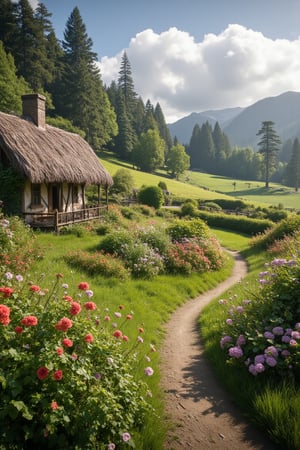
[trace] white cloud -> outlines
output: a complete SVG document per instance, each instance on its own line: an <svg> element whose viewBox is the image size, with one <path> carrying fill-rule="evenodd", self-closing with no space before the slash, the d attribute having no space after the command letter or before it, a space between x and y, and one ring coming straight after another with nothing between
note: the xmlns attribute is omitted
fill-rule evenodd
<svg viewBox="0 0 300 450"><path fill-rule="evenodd" d="M281 94L286 91L300 91L300 38L292 41L281 39L274 40L267 38L261 33L236 24L231 24L220 35L206 34L202 42L197 43L189 33L173 28L159 34L150 29L146 29L132 38L126 51L131 65L133 79L136 91L145 101L150 100L154 106L159 101L168 123L193 112L239 106L246 106L262 98ZM101 73L104 83L109 84L113 79L117 81L122 52L113 58L103 57L100 62Z"/></svg>

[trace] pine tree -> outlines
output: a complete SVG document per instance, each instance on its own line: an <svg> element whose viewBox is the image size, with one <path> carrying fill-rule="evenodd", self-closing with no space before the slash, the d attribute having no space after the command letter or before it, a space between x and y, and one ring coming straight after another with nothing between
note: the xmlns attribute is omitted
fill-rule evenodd
<svg viewBox="0 0 300 450"><path fill-rule="evenodd" d="M106 144L117 132L117 127L115 114L110 104L107 94L103 88L99 70L96 65L97 57L96 53L92 49L93 42L88 36L78 8L76 6L67 21L64 37L62 44L64 52L64 75L61 81L60 92L60 96L55 96L55 104L57 109L57 113L70 120L78 127L85 131L88 142L96 149Z"/></svg>
<svg viewBox="0 0 300 450"><path fill-rule="evenodd" d="M297 193L300 186L300 144L298 138L296 138L293 143L292 154L290 160L287 165L286 170L286 181L287 185L293 187Z"/></svg>
<svg viewBox="0 0 300 450"><path fill-rule="evenodd" d="M121 89L124 97L125 105L127 113L130 119L133 117L134 112L136 103L137 95L134 88L134 84L132 76L131 66L126 52L124 52L122 58L119 72L118 85Z"/></svg>
<svg viewBox="0 0 300 450"><path fill-rule="evenodd" d="M143 131L145 132L149 130L150 129L154 130L158 130L158 125L154 115L154 108L149 99L148 99L146 103L145 110L144 118L143 123Z"/></svg>
<svg viewBox="0 0 300 450"><path fill-rule="evenodd" d="M9 113L16 113L20 114L22 110L21 95L28 93L30 89L28 85L22 77L18 77L16 72L17 72L13 57L11 54L7 54L4 49L3 43L0 40L0 110Z"/></svg>
<svg viewBox="0 0 300 450"><path fill-rule="evenodd" d="M200 138L201 130L199 124L195 124L190 141L188 148L188 154L190 155L190 159L191 167L195 169L199 169L201 165L200 152Z"/></svg>
<svg viewBox="0 0 300 450"><path fill-rule="evenodd" d="M215 152L214 144L212 134L212 129L210 124L207 122L202 125L201 129L200 138L200 152L201 154L200 158L201 168L206 171L210 172L214 166Z"/></svg>
<svg viewBox="0 0 300 450"><path fill-rule="evenodd" d="M15 48L15 41L18 30L16 19L16 5L11 2L11 0L0 0L0 41L3 42L6 53L11 53L12 55Z"/></svg>
<svg viewBox="0 0 300 450"><path fill-rule="evenodd" d="M268 188L269 186L269 181L272 170L274 168L276 161L276 156L279 150L280 143L280 139L274 129L274 122L270 121L264 121L260 130L258 131L257 136L261 136L259 143L258 142L259 151L263 156L264 160L265 180L265 187Z"/></svg>
<svg viewBox="0 0 300 450"><path fill-rule="evenodd" d="M168 127L167 127L164 115L159 103L157 103L154 110L154 116L156 120L158 127L160 135L164 140L166 144L166 153L166 157L168 153L172 146L172 140L170 132Z"/></svg>

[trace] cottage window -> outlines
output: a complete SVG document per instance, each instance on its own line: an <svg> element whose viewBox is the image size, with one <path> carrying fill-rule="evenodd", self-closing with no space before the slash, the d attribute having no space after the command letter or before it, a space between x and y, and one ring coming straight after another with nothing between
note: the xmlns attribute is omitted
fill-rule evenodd
<svg viewBox="0 0 300 450"><path fill-rule="evenodd" d="M79 201L78 189L78 185L73 185L72 194L72 199L73 203L78 203Z"/></svg>
<svg viewBox="0 0 300 450"><path fill-rule="evenodd" d="M36 206L41 205L41 185L39 184L32 184L31 187L31 204L32 206Z"/></svg>

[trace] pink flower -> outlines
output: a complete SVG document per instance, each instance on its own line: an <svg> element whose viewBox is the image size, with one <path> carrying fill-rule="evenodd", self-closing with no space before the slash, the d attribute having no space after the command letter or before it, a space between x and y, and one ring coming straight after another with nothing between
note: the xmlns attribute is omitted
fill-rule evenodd
<svg viewBox="0 0 300 450"><path fill-rule="evenodd" d="M95 310L97 309L97 305L93 302L86 302L84 305L85 309L88 310Z"/></svg>
<svg viewBox="0 0 300 450"><path fill-rule="evenodd" d="M12 288L8 287L0 287L0 293L3 293L3 297L5 298L9 298L12 294L15 291Z"/></svg>
<svg viewBox="0 0 300 450"><path fill-rule="evenodd" d="M262 363L259 363L255 364L255 370L257 373L261 373L265 371L265 367Z"/></svg>
<svg viewBox="0 0 300 450"><path fill-rule="evenodd" d="M70 315L74 316L79 314L81 310L81 305L78 303L73 301L71 304L70 311L69 310L70 314Z"/></svg>
<svg viewBox="0 0 300 450"><path fill-rule="evenodd" d="M95 340L94 339L93 335L89 333L90 334L87 334L84 338L85 342L90 343L91 343Z"/></svg>
<svg viewBox="0 0 300 450"><path fill-rule="evenodd" d="M64 294L63 299L71 303L73 302L73 298L69 295L65 295Z"/></svg>
<svg viewBox="0 0 300 450"><path fill-rule="evenodd" d="M118 312L116 312L114 313L115 317L120 318L122 317L122 314Z"/></svg>
<svg viewBox="0 0 300 450"><path fill-rule="evenodd" d="M18 334L22 334L23 332L24 331L22 327L18 326L15 327L15 332Z"/></svg>
<svg viewBox="0 0 300 450"><path fill-rule="evenodd" d="M21 321L21 324L25 326L36 326L38 322L38 319L34 316L28 316L24 317Z"/></svg>
<svg viewBox="0 0 300 450"><path fill-rule="evenodd" d="M30 291L35 292L40 292L41 288L39 286L35 285L31 285L30 287Z"/></svg>
<svg viewBox="0 0 300 450"><path fill-rule="evenodd" d="M73 345L73 341L67 338L64 338L62 341L62 345L66 347L72 347Z"/></svg>
<svg viewBox="0 0 300 450"><path fill-rule="evenodd" d="M115 450L116 447L114 443L109 443L107 449L108 450Z"/></svg>
<svg viewBox="0 0 300 450"><path fill-rule="evenodd" d="M127 432L125 432L124 434L123 432L122 438L124 442L126 442L130 440L131 439L131 435Z"/></svg>
<svg viewBox="0 0 300 450"><path fill-rule="evenodd" d="M58 347L56 350L56 352L60 357L64 352L64 351L62 347Z"/></svg>
<svg viewBox="0 0 300 450"><path fill-rule="evenodd" d="M228 352L230 357L239 358L241 358L243 355L243 351L240 347L236 346L232 347L231 347Z"/></svg>
<svg viewBox="0 0 300 450"><path fill-rule="evenodd" d="M127 320L131 320L132 319L132 315L130 314L129 313L126 317Z"/></svg>
<svg viewBox="0 0 300 450"><path fill-rule="evenodd" d="M144 370L145 375L150 376L152 376L154 372L154 370L150 367L146 367Z"/></svg>
<svg viewBox="0 0 300 450"><path fill-rule="evenodd" d="M52 410L57 410L59 407L60 406L56 403L58 402L53 401L52 400L51 405Z"/></svg>
<svg viewBox="0 0 300 450"><path fill-rule="evenodd" d="M61 370L56 370L53 375L53 379L56 381L60 381L63 377L63 371Z"/></svg>
<svg viewBox="0 0 300 450"><path fill-rule="evenodd" d="M120 339L118 338L122 337L122 332L119 330L115 330L113 334L113 335L116 339Z"/></svg>
<svg viewBox="0 0 300 450"><path fill-rule="evenodd" d="M49 373L49 371L45 366L41 366L43 367L38 368L36 373L38 378L41 380L45 380L43 379L47 378L47 377Z"/></svg>
<svg viewBox="0 0 300 450"><path fill-rule="evenodd" d="M63 317L55 326L55 328L60 331L65 332L70 328L74 325L73 324L72 322L69 318Z"/></svg>
<svg viewBox="0 0 300 450"><path fill-rule="evenodd" d="M220 345L223 350L225 346L228 343L232 342L232 337L227 335L225 336L223 336L220 341Z"/></svg>
<svg viewBox="0 0 300 450"><path fill-rule="evenodd" d="M122 340L128 342L129 340L128 336L124 335L122 336Z"/></svg>
<svg viewBox="0 0 300 450"><path fill-rule="evenodd" d="M9 319L10 312L10 308L5 305L1 304L0 307L0 324L4 325L8 325L10 322L10 317Z"/></svg>
<svg viewBox="0 0 300 450"><path fill-rule="evenodd" d="M78 289L83 290L85 291L89 289L89 284L86 282L81 282L80 284L79 282Z"/></svg>
<svg viewBox="0 0 300 450"><path fill-rule="evenodd" d="M71 356L71 357L73 361L77 360L78 356L76 353L73 353Z"/></svg>
<svg viewBox="0 0 300 450"><path fill-rule="evenodd" d="M104 319L104 321L110 321L111 320L109 316L105 316Z"/></svg>

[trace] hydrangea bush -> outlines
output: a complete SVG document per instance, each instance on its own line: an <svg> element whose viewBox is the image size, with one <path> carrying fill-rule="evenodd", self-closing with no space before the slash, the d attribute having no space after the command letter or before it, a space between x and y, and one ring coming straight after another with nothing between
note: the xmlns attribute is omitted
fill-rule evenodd
<svg viewBox="0 0 300 450"><path fill-rule="evenodd" d="M150 394L146 379L154 373L149 365L150 357L155 348L144 343L144 329L135 324L133 313L125 314L122 304L117 311L111 313L103 308L99 309L93 299L93 293L87 282L80 282L74 290L64 282L61 274L57 274L50 290L32 282L26 276L6 271L0 277L0 337L1 341L0 362L0 441L3 448L10 449L20 448L107 449L134 447L134 434L151 408L149 399ZM135 327L134 338L129 339L126 333L126 327Z"/></svg>
<svg viewBox="0 0 300 450"><path fill-rule="evenodd" d="M300 378L300 262L299 258L288 259L284 258L277 258L266 264L266 270L260 273L258 283L259 287L237 305L238 299L234 298L219 300L221 307L226 309L227 315L220 343L227 355L227 359L231 364L242 365L254 376L273 373L275 377L291 377L299 382Z"/></svg>

